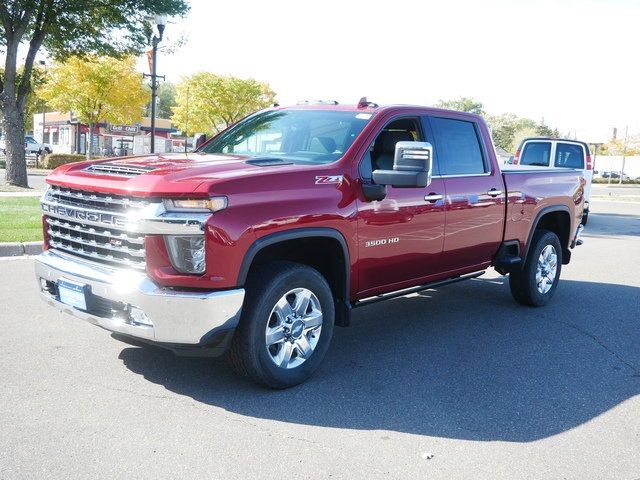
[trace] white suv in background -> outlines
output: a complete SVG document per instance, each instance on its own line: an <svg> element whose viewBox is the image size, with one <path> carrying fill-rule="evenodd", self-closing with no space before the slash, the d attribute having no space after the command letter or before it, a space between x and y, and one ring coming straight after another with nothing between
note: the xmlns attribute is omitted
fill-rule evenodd
<svg viewBox="0 0 640 480"><path fill-rule="evenodd" d="M25 151L27 155L32 154L44 155L52 153L53 151L52 147L48 144L43 143L39 143L33 136L29 135L25 135Z"/></svg>
<svg viewBox="0 0 640 480"><path fill-rule="evenodd" d="M584 210L582 224L586 225L589 212L591 186L593 175L593 165L588 144L575 140L539 137L523 139L512 161L514 165L545 167L557 167L577 169L582 170L586 180Z"/></svg>

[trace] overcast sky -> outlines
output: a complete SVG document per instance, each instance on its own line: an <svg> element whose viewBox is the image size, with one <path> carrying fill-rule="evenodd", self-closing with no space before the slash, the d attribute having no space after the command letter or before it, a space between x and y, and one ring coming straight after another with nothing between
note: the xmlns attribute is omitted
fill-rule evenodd
<svg viewBox="0 0 640 480"><path fill-rule="evenodd" d="M354 103L363 95L378 103L409 103L430 105L441 99L469 96L483 102L488 113L512 112L559 127L562 133L575 132L586 141L609 139L614 125L622 132L627 124L631 132L640 132L640 25L640 1L606 0L518 0L376 1L334 0L282 1L247 0L232 2L193 0L190 16L166 27L167 40L175 39L179 32L187 34L187 43L172 56L159 54L157 71L172 80L202 70L253 78L270 83L282 104L291 104L303 99L334 99L342 103Z"/></svg>

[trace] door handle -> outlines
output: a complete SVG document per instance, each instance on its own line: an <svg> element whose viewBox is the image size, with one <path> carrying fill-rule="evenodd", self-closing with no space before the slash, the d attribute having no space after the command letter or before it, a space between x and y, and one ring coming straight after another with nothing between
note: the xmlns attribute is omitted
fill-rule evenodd
<svg viewBox="0 0 640 480"><path fill-rule="evenodd" d="M487 192L487 195L494 197L496 197L503 194L503 192L494 188L493 188Z"/></svg>
<svg viewBox="0 0 640 480"><path fill-rule="evenodd" d="M443 195L430 193L432 194L430 194L425 196L424 199L425 201L430 202L435 202L444 198Z"/></svg>

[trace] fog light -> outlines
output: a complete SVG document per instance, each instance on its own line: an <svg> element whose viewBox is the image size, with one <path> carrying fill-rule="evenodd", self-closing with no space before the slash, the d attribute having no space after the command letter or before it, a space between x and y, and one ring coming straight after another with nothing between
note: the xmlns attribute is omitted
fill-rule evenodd
<svg viewBox="0 0 640 480"><path fill-rule="evenodd" d="M129 317L132 322L136 324L148 326L153 326L153 324L144 311L136 307L131 306L129 313Z"/></svg>
<svg viewBox="0 0 640 480"><path fill-rule="evenodd" d="M205 246L204 235L193 235L189 236L166 236L165 241L173 267L178 271L182 273L200 274L204 273L206 264L205 261Z"/></svg>

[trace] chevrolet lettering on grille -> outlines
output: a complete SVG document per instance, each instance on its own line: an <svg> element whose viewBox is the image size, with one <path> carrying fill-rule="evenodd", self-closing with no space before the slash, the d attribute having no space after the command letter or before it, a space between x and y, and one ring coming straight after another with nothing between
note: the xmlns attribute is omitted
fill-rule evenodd
<svg viewBox="0 0 640 480"><path fill-rule="evenodd" d="M127 223L124 218L112 214L86 211L58 205L50 205L42 203L42 209L43 211L51 214L75 219L81 221L85 220L86 221L119 227L125 227Z"/></svg>

